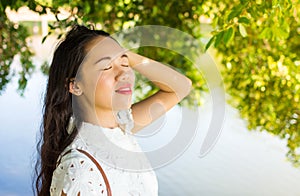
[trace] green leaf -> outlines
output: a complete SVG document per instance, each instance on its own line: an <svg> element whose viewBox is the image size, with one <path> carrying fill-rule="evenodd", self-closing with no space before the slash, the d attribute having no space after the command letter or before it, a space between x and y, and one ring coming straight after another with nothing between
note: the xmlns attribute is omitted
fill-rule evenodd
<svg viewBox="0 0 300 196"><path fill-rule="evenodd" d="M43 37L42 42L43 43L44 43L48 36L51 35L51 31L49 31L48 34Z"/></svg>
<svg viewBox="0 0 300 196"><path fill-rule="evenodd" d="M250 20L246 17L240 17L238 20L239 23L249 24L250 22Z"/></svg>
<svg viewBox="0 0 300 196"><path fill-rule="evenodd" d="M52 25L48 23L48 27L51 29L55 29L57 28Z"/></svg>
<svg viewBox="0 0 300 196"><path fill-rule="evenodd" d="M45 36L44 36L42 40L42 45L44 43L47 38L48 35L47 35Z"/></svg>
<svg viewBox="0 0 300 196"><path fill-rule="evenodd" d="M272 6L277 6L278 4L278 0L272 0Z"/></svg>
<svg viewBox="0 0 300 196"><path fill-rule="evenodd" d="M33 0L29 0L28 2L28 6L31 10L35 10L36 6L37 6L35 1Z"/></svg>
<svg viewBox="0 0 300 196"><path fill-rule="evenodd" d="M243 5L238 5L238 6L233 8L233 9L228 16L227 21L229 21L236 17L240 15L243 9Z"/></svg>
<svg viewBox="0 0 300 196"><path fill-rule="evenodd" d="M205 51L209 50L208 49L214 41L215 37L216 36L212 36L209 41L206 45L205 47Z"/></svg>
<svg viewBox="0 0 300 196"><path fill-rule="evenodd" d="M3 11L4 12L6 7L8 7L9 3L9 1L0 0L0 4L1 12Z"/></svg>
<svg viewBox="0 0 300 196"><path fill-rule="evenodd" d="M229 29L225 31L223 40L225 44L228 44L231 39L232 39L234 35L234 31L232 27L229 28Z"/></svg>
<svg viewBox="0 0 300 196"><path fill-rule="evenodd" d="M274 30L275 35L278 39L279 40L288 38L289 34L286 30L286 29L277 28L275 29Z"/></svg>
<svg viewBox="0 0 300 196"><path fill-rule="evenodd" d="M250 1L248 0L241 0L242 5L243 4L246 4Z"/></svg>
<svg viewBox="0 0 300 196"><path fill-rule="evenodd" d="M247 32L243 24L240 23L239 26L239 31L242 37L246 37L247 36Z"/></svg>
<svg viewBox="0 0 300 196"><path fill-rule="evenodd" d="M266 28L259 34L258 38L263 39L267 39L271 38L271 33L272 33L270 28Z"/></svg>
<svg viewBox="0 0 300 196"><path fill-rule="evenodd" d="M216 36L216 39L214 45L214 47L219 47L217 46L221 43L224 33L224 31L219 32Z"/></svg>
<svg viewBox="0 0 300 196"><path fill-rule="evenodd" d="M85 2L84 7L84 13L89 13L91 11L91 7L89 3L87 2Z"/></svg>

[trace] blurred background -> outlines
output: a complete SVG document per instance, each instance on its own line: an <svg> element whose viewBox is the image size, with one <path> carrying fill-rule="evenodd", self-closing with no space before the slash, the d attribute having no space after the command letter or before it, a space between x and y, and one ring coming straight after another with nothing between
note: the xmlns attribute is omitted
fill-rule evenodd
<svg viewBox="0 0 300 196"><path fill-rule="evenodd" d="M192 119L196 115L197 133L187 150L179 157L167 165L156 170L159 183L159 195L300 195L299 183L300 179L299 161L300 157L300 103L300 0L247 1L224 1L220 2L196 0L192 1L122 0L109 1L53 1L15 0L13 1L0 1L0 38L2 45L0 49L0 106L1 110L0 147L0 196L33 195L31 187L34 164L36 157L36 143L42 116L42 107L49 66L57 42L73 24L93 25L97 28L112 33L142 25L162 25L178 29L191 35L199 42L195 43L177 41L168 44L190 51L192 55L205 54L200 63L211 69L217 67L224 80L214 87L220 89L220 96L225 95L227 102L225 106L220 103L213 102L211 93L214 89L208 89L207 76L201 70L201 65L195 65L192 61L177 53L163 48L145 47L138 48L137 52L170 65L193 80L193 91L185 100L148 128L160 129L159 133L147 139L138 138L144 149L150 149L152 144L163 145L178 129L178 124L185 118ZM211 123L218 123L223 128L213 149L204 157L199 156L200 149ZM153 93L158 89L138 75L141 79L136 83L135 102ZM225 122L211 122L214 113L213 108L214 103L225 108ZM153 36L159 43L163 34L158 32Z"/></svg>

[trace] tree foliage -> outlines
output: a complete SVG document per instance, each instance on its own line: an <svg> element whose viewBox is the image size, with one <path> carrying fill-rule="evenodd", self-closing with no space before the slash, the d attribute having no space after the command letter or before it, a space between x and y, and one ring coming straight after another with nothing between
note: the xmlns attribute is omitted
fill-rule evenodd
<svg viewBox="0 0 300 196"><path fill-rule="evenodd" d="M1 68L0 73L0 94L4 90L6 85L11 79L11 78L17 74L19 86L18 89L21 94L22 95L26 86L27 82L31 75L34 70L34 66L31 58L33 55L33 53L26 43L26 39L29 35L26 28L20 24L14 24L13 22L9 21L5 13L5 9L9 2L5 1L1 1L0 8L0 41L2 45L0 49L0 54L1 58L0 63ZM19 55L21 64L20 70L12 69L11 66L14 59L17 54ZM24 2L19 2L19 6L24 5ZM11 6L14 8L14 5Z"/></svg>
<svg viewBox="0 0 300 196"><path fill-rule="evenodd" d="M248 120L248 125L249 129L258 129L262 131L266 130L271 133L287 140L287 145L289 149L286 157L295 164L299 165L300 154L296 153L300 145L300 57L299 53L300 49L300 6L299 1L278 0L268 1L249 1L245 0L239 5L239 1L225 1L214 3L207 3L215 22L215 30L209 44L214 44L222 60L223 70L223 74L228 93L232 96L231 103L240 110L241 116Z"/></svg>
<svg viewBox="0 0 300 196"><path fill-rule="evenodd" d="M249 129L264 130L287 140L288 152L286 157L296 165L300 164L300 129L299 125L300 117L300 59L299 55L300 45L300 0L227 0L221 1L203 0L169 1L149 0L145 1L139 0L118 0L110 1L80 0L36 1L32 0L26 1L19 0L7 1L1 0L1 21L0 25L2 46L1 51L0 93L13 75L10 72L10 66L14 56L19 53L23 60L20 78L20 89L24 89L27 81L34 67L30 58L32 54L26 44L25 40L28 35L25 30L20 24L16 25L10 22L5 15L5 8L17 9L22 6L26 5L32 10L41 14L48 12L54 13L57 20L49 25L49 34L58 33L58 38L72 25L77 23L87 25L92 24L111 33L139 25L160 25L172 27L187 33L198 39L205 37L203 26L200 22L203 17L211 21L211 34L210 39L203 50L213 45L221 59L221 68L227 92L231 95L230 103L240 110L241 116L247 120ZM175 66L180 71L188 75L193 81L194 91L186 102L189 105L200 104L200 93L206 90L205 82L199 73L190 61L179 55L162 48L139 48L139 52L150 57ZM155 90L154 86L139 82L137 89L141 91L148 88L146 94L152 94ZM199 46L189 45L185 43L169 43L177 44L181 47L188 47L191 51L198 50ZM66 18L61 16L62 10L69 12Z"/></svg>

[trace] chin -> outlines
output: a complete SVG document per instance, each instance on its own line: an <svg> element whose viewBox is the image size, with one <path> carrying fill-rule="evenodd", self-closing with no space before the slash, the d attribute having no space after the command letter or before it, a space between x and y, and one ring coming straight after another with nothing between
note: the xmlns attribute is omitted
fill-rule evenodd
<svg viewBox="0 0 300 196"><path fill-rule="evenodd" d="M128 99L119 99L116 101L112 103L113 109L114 110L125 110L131 108L132 104L132 99L130 98L126 98Z"/></svg>
<svg viewBox="0 0 300 196"><path fill-rule="evenodd" d="M131 108L131 103L130 105L122 106L117 106L113 107L113 110L116 111L123 110L127 110Z"/></svg>

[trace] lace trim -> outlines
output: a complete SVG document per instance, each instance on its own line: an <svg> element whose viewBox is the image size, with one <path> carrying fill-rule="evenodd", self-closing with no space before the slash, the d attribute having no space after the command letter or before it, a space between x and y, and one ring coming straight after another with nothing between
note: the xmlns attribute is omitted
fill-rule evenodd
<svg viewBox="0 0 300 196"><path fill-rule="evenodd" d="M134 126L134 121L132 116L132 112L131 108L127 110L121 110L117 112L116 119L119 125L123 127L125 131L126 132L130 133ZM72 115L69 120L69 121L67 129L68 134L70 135L74 129L75 125L75 117Z"/></svg>
<svg viewBox="0 0 300 196"><path fill-rule="evenodd" d="M117 112L117 121L120 125L124 127L126 133L127 132L131 132L132 128L133 130L134 124L134 123L132 115L132 110L130 109L126 110L121 110Z"/></svg>
<svg viewBox="0 0 300 196"><path fill-rule="evenodd" d="M62 191L69 196L77 196L79 192L81 196L87 195L91 196L96 195L107 195L105 183L103 178L100 172L92 161L88 158L78 152L74 150L70 153L64 156L58 166L54 172L52 182L50 189L51 196L60 196Z"/></svg>

